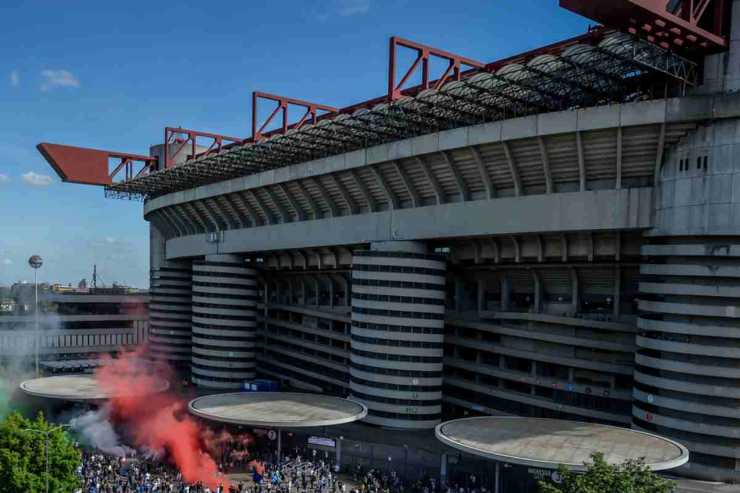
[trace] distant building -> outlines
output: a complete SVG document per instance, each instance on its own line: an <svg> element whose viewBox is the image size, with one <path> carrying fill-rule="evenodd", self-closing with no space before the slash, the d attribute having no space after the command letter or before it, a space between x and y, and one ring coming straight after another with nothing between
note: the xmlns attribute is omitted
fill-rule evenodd
<svg viewBox="0 0 740 493"><path fill-rule="evenodd" d="M16 304L14 300L10 299L4 299L0 300L0 313L13 313L15 310Z"/></svg>
<svg viewBox="0 0 740 493"><path fill-rule="evenodd" d="M99 354L117 352L122 348L133 347L148 341L148 293L144 291L129 292L131 288L102 288L92 294L88 289L81 293L75 288L63 287L59 290L52 287L51 291L40 294L40 302L43 306L40 317L40 351L43 366L50 370L62 369L76 371L94 366ZM0 312L5 313L0 318L0 362L23 359L30 361L33 354L35 332L32 304L26 309L19 311L14 300L0 302Z"/></svg>

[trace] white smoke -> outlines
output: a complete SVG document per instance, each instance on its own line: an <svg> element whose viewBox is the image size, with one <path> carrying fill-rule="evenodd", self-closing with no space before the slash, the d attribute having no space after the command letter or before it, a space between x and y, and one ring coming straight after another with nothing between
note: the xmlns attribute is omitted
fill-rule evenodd
<svg viewBox="0 0 740 493"><path fill-rule="evenodd" d="M76 418L71 419L69 423L72 429L78 433L82 443L90 447L93 447L105 453L120 457L133 454L133 449L121 443L118 435L112 425L109 419L109 410L106 405L96 410L89 411Z"/></svg>

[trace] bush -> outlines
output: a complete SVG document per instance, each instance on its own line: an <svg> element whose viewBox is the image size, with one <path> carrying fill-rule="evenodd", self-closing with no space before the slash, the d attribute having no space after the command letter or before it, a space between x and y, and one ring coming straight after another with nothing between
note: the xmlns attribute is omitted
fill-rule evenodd
<svg viewBox="0 0 740 493"><path fill-rule="evenodd" d="M630 460L620 465L610 465L604 459L603 454L596 453L592 455L592 463L588 464L588 469L583 473L572 473L562 466L559 470L562 481L558 484L539 482L541 493L671 493L675 491L675 483L660 476L649 470L642 459L636 460Z"/></svg>

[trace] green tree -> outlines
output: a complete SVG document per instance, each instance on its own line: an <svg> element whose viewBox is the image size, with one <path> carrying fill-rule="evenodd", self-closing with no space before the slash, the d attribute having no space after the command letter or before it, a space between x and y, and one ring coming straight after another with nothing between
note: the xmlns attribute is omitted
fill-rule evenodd
<svg viewBox="0 0 740 493"><path fill-rule="evenodd" d="M80 487L80 482L75 470L81 463L81 454L75 445L61 428L47 422L41 413L33 420L25 418L16 411L7 415L0 423L0 493L16 493L20 492L37 493L44 493L46 489L47 462L46 449L48 437L48 491L56 493L69 493Z"/></svg>
<svg viewBox="0 0 740 493"><path fill-rule="evenodd" d="M582 473L572 473L562 466L559 470L562 481L558 484L554 484L543 481L539 483L541 493L671 493L675 491L675 483L660 476L649 470L642 459L636 460L631 460L619 465L610 465L604 459L603 454L594 453L586 471Z"/></svg>

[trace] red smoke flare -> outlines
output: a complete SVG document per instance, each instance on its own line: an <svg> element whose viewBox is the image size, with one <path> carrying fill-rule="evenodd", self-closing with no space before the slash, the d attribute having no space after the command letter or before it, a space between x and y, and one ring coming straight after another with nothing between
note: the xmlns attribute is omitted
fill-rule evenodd
<svg viewBox="0 0 740 493"><path fill-rule="evenodd" d="M162 379L172 376L171 370L164 364L156 365L144 360L142 348L132 352L123 353L115 359L104 355L104 363L96 372L96 379L100 389L112 396L109 400L112 419L130 429L137 448L145 448L155 452L164 452L181 473L186 482L193 483L201 482L213 491L221 483L228 492L229 480L219 473L217 465L203 447L204 428L187 414L186 404L181 398L170 392L153 393Z"/></svg>

